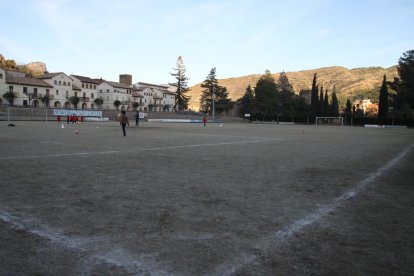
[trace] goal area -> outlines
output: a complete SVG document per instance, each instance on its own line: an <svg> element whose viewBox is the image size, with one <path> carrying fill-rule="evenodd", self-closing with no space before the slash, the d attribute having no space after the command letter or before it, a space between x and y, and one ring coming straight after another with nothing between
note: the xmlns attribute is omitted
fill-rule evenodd
<svg viewBox="0 0 414 276"><path fill-rule="evenodd" d="M343 126L343 117L316 117L315 122L316 125L336 126Z"/></svg>

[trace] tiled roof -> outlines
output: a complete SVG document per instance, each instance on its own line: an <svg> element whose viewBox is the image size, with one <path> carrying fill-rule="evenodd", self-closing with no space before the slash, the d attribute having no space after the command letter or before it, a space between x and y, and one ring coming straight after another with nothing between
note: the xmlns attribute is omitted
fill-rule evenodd
<svg viewBox="0 0 414 276"><path fill-rule="evenodd" d="M128 89L132 89L131 87L123 83L113 82L109 81L105 81L105 82L114 87L119 88Z"/></svg>
<svg viewBox="0 0 414 276"><path fill-rule="evenodd" d="M159 90L164 94L166 94L175 95L176 93L169 90Z"/></svg>
<svg viewBox="0 0 414 276"><path fill-rule="evenodd" d="M62 72L57 72L55 73L46 73L42 75L37 77L39 79L50 79L56 76L62 74L66 74Z"/></svg>
<svg viewBox="0 0 414 276"><path fill-rule="evenodd" d="M165 85L160 85L148 83L143 82L139 82L135 85L141 87L143 87L141 86L147 87L159 89L166 89L169 87Z"/></svg>
<svg viewBox="0 0 414 276"><path fill-rule="evenodd" d="M89 77L82 76L76 75L70 75L76 78L82 82L95 84L99 84L103 81L98 79L93 79Z"/></svg>
<svg viewBox="0 0 414 276"><path fill-rule="evenodd" d="M34 78L19 77L15 77L8 74L6 74L6 82L10 84L26 85L31 86L44 87L48 87L53 88L53 86L49 84L42 80Z"/></svg>

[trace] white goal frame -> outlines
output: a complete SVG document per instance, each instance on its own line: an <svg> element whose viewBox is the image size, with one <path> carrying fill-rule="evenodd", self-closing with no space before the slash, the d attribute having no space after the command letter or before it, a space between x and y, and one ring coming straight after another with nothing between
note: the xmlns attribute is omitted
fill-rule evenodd
<svg viewBox="0 0 414 276"><path fill-rule="evenodd" d="M315 125L318 125L318 119L340 119L341 124L339 125L342 126L343 126L343 117L316 117L315 120ZM321 125L320 123L319 125Z"/></svg>

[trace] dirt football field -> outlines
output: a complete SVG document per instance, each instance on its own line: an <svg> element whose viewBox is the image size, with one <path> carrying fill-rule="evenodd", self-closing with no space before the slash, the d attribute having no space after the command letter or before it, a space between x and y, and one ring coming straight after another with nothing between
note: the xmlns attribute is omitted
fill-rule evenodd
<svg viewBox="0 0 414 276"><path fill-rule="evenodd" d="M414 129L260 124L207 124L145 123L127 128L127 136L123 138L120 126L114 122L71 125L52 122L14 122L14 128L2 121L0 127L0 275L414 275Z"/></svg>

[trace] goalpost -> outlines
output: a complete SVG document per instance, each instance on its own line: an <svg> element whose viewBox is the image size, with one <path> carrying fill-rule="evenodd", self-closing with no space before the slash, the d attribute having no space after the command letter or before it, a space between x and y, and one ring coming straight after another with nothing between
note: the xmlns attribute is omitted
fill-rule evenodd
<svg viewBox="0 0 414 276"><path fill-rule="evenodd" d="M316 117L315 121L315 125L330 125L339 126L343 126L343 117Z"/></svg>

